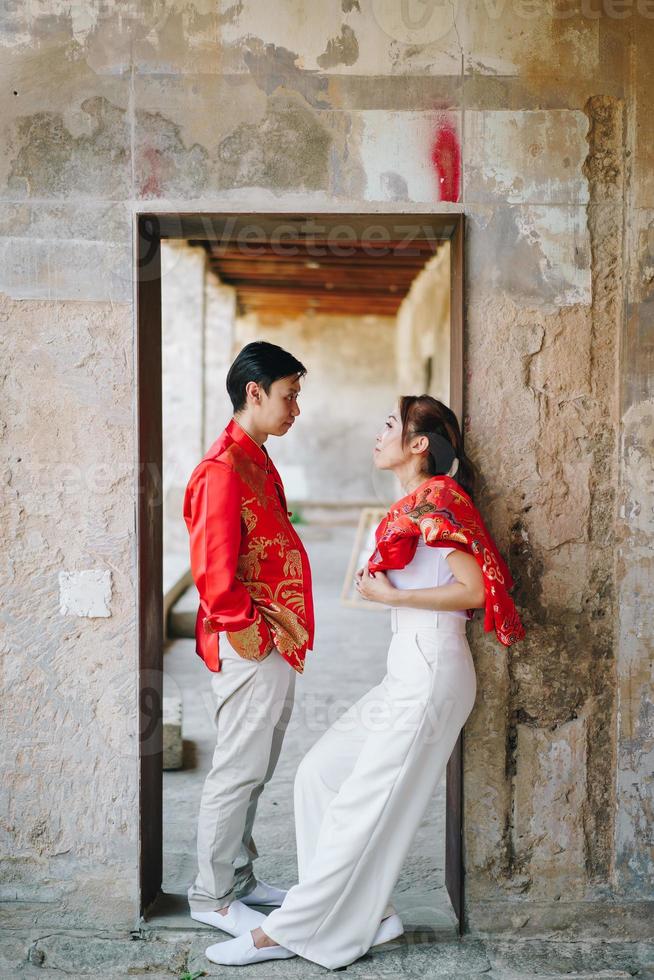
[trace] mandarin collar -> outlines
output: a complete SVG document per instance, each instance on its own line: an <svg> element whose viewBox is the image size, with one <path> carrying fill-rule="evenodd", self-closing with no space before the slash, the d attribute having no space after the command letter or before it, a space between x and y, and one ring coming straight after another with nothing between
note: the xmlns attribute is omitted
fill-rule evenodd
<svg viewBox="0 0 654 980"><path fill-rule="evenodd" d="M270 458L267 452L263 446L260 447L244 428L233 417L228 424L226 430L231 439L239 445L251 459L265 470L269 472L270 466Z"/></svg>

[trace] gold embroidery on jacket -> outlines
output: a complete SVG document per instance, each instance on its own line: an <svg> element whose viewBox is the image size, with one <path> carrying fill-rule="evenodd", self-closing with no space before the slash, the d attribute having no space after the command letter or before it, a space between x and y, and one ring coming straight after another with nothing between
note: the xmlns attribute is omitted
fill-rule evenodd
<svg viewBox="0 0 654 980"><path fill-rule="evenodd" d="M287 553L284 568L284 574L293 579L301 579L302 573L302 565L300 551L297 549L290 549Z"/></svg>
<svg viewBox="0 0 654 980"><path fill-rule="evenodd" d="M250 535L256 526L258 520L256 514L247 505L255 502L255 498L250 498L242 502L241 509L241 515L246 527L247 533Z"/></svg>
<svg viewBox="0 0 654 980"><path fill-rule="evenodd" d="M267 545L268 543L264 537L258 537L250 539L248 550L245 555L240 555L237 564L237 577L244 581L247 579L255 579L259 577L261 570L261 561L267 557Z"/></svg>
<svg viewBox="0 0 654 980"><path fill-rule="evenodd" d="M265 619L269 616L277 623L277 648L286 655L308 643L309 634L298 618L306 612L303 588L302 561L299 549L290 547L291 543L287 535L280 533L270 540L260 536L249 539L247 552L239 557L236 575L247 589ZM284 558L284 575L288 577L278 583L274 590L266 583L260 580L261 564L267 558L269 546L276 546L280 558ZM270 613L270 608L275 609L274 603L278 603L285 608L283 612Z"/></svg>
<svg viewBox="0 0 654 980"><path fill-rule="evenodd" d="M281 496L275 484L273 496L266 493L268 474L237 446L229 446L225 455L239 478L246 484L252 495L241 501L241 516L247 537L244 542L245 550L238 558L236 576L247 589L263 618L245 629L226 635L244 659L262 660L275 645L298 672L303 672L304 662L299 652L305 649L309 639L309 634L301 619L306 612L303 584L303 569L301 552L288 533L288 515ZM257 514L251 509L256 503L272 512L282 529L271 539L262 536L252 537L252 531L257 527ZM272 547L283 561L283 578L274 589L260 579L262 567L268 556ZM264 629L267 622L275 636L261 653L262 636L258 625L259 621Z"/></svg>
<svg viewBox="0 0 654 980"><path fill-rule="evenodd" d="M248 580L243 579L242 583L247 589L261 614L270 625L275 627L275 646L287 656L305 646L309 639L309 635L301 620L305 613L305 602L301 579L290 579L281 581L274 590L266 583L259 580ZM302 662L296 657L297 665Z"/></svg>
<svg viewBox="0 0 654 980"><path fill-rule="evenodd" d="M308 642L309 634L298 618L290 609L278 605L274 605L269 607L261 606L260 611L270 628L276 646L280 653L287 655L292 653L296 653L297 649L302 648Z"/></svg>
<svg viewBox="0 0 654 980"><path fill-rule="evenodd" d="M238 476L250 489L260 506L268 507L270 503L266 494L266 472L256 463L238 446L232 444L225 452L224 457L231 465Z"/></svg>
<svg viewBox="0 0 654 980"><path fill-rule="evenodd" d="M300 614L304 614L305 610L305 601L303 592L291 587L293 580L282 582L276 591L275 600L280 601L285 605L294 609Z"/></svg>
<svg viewBox="0 0 654 980"><path fill-rule="evenodd" d="M290 547L290 541L286 534L279 533L268 542L272 545L277 545L277 553L281 558L285 557L286 552Z"/></svg>
<svg viewBox="0 0 654 980"><path fill-rule="evenodd" d="M250 660L263 660L272 649L273 645L272 639L261 651L261 637L259 628L260 620L258 617L251 625L241 630L232 632L227 630L227 637L230 643L242 658Z"/></svg>

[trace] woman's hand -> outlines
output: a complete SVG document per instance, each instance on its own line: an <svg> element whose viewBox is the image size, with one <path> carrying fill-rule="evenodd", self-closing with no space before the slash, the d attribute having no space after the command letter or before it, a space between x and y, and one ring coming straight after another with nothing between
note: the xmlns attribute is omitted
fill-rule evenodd
<svg viewBox="0 0 654 980"><path fill-rule="evenodd" d="M367 566L358 570L356 574L355 583L358 592L361 597L369 601L392 605L395 594L397 590L391 585L385 573L381 571L370 573Z"/></svg>

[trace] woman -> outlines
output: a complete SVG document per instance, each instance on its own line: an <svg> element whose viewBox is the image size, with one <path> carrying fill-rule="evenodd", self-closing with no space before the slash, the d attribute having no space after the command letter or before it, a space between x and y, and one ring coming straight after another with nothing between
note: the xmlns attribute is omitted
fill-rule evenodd
<svg viewBox="0 0 654 980"><path fill-rule="evenodd" d="M476 675L464 627L475 608L486 608L485 626L506 646L525 635L509 594L512 578L471 500L474 472L464 453L456 416L441 402L426 395L402 397L375 441L375 467L394 472L406 492L376 530L376 549L366 567L357 572L357 591L365 599L391 606L392 633L385 678L350 708L315 744L300 764L294 785L299 882L255 931L207 948L208 959L226 965L239 965L299 955L333 970L350 964L371 947L401 935L403 927L389 900L407 853L476 697Z"/></svg>

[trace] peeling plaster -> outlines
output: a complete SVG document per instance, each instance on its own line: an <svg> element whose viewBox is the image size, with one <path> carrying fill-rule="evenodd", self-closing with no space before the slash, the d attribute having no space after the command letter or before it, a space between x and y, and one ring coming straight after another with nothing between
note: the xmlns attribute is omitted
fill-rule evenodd
<svg viewBox="0 0 654 980"><path fill-rule="evenodd" d="M267 114L260 123L254 124L244 122L219 144L218 153L223 172L222 179L231 186L247 186L261 184L279 189L301 187L313 189L326 188L328 181L328 156L332 137L313 113L294 100L273 96L270 100Z"/></svg>
<svg viewBox="0 0 654 980"><path fill-rule="evenodd" d="M359 49L356 34L348 25L342 25L340 35L328 40L324 53L317 58L318 65L324 69L333 67L340 64L349 65L355 64L359 55Z"/></svg>
<svg viewBox="0 0 654 980"><path fill-rule="evenodd" d="M129 129L125 110L112 104L105 97L96 96L83 100L80 107L91 125L88 131L76 135L67 127L62 113L44 111L25 117L20 117L15 121L10 150L11 161L7 181L8 191L17 198L30 197L61 197L73 192L79 196L96 196L100 187L102 197L120 197L126 190L130 172Z"/></svg>
<svg viewBox="0 0 654 980"><path fill-rule="evenodd" d="M561 307L589 303L591 295L590 247L585 209L580 207L548 207L540 205L516 205L499 208L476 207L471 214L471 220L483 233L483 251L473 255L474 275L480 285L511 294L518 300L550 312Z"/></svg>
<svg viewBox="0 0 654 980"><path fill-rule="evenodd" d="M490 112L467 110L465 116L466 177L466 196L472 200L493 200L517 203L585 204L588 200L588 181L582 170L588 151L587 139L588 119L585 112L564 110L514 111L501 110Z"/></svg>
<svg viewBox="0 0 654 980"><path fill-rule="evenodd" d="M264 42L256 36L248 36L240 45L243 59L256 83L266 94L271 95L279 89L286 89L300 93L309 105L315 108L327 108L331 105L327 95L328 89L328 79L303 71L299 55L295 52L282 46Z"/></svg>

